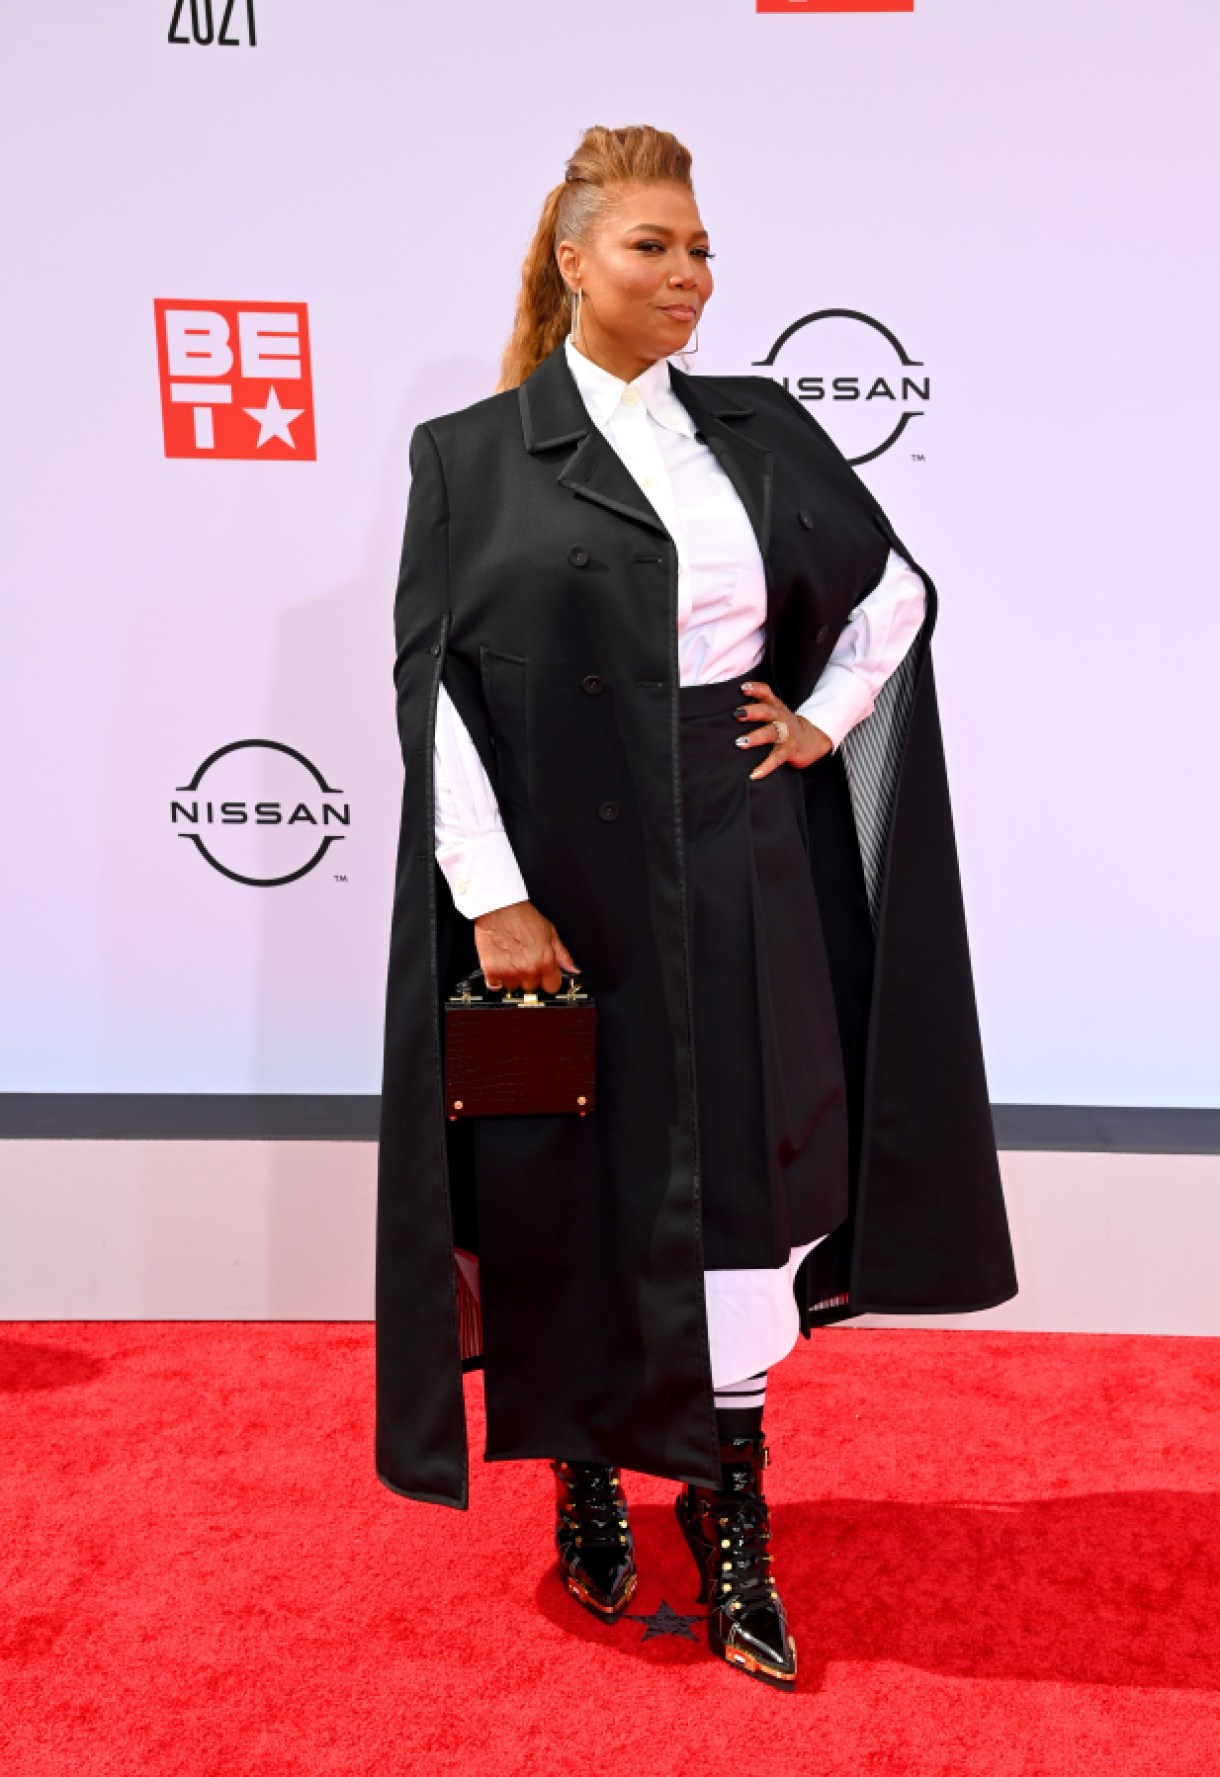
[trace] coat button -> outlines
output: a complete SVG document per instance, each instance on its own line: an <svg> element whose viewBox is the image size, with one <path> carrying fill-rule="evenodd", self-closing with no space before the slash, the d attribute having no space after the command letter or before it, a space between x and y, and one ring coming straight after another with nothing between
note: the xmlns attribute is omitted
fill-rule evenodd
<svg viewBox="0 0 1220 1777"><path fill-rule="evenodd" d="M619 812L619 805L612 801L606 801L600 805L598 811L600 818L606 821L612 821L618 818Z"/></svg>
<svg viewBox="0 0 1220 1777"><path fill-rule="evenodd" d="M588 551L583 547L578 545L571 548L568 553L569 562L574 566L581 567L587 564L589 558Z"/></svg>
<svg viewBox="0 0 1220 1777"><path fill-rule="evenodd" d="M812 517L807 510L801 509L798 514L799 521L802 527L806 529L812 529L814 522Z"/></svg>
<svg viewBox="0 0 1220 1777"><path fill-rule="evenodd" d="M588 694L599 694L604 688L603 680L595 674L591 674L584 677L581 682L582 687Z"/></svg>
<svg viewBox="0 0 1220 1777"><path fill-rule="evenodd" d="M815 639L817 643L821 643L825 640L829 633L829 626L823 624L817 630Z"/></svg>

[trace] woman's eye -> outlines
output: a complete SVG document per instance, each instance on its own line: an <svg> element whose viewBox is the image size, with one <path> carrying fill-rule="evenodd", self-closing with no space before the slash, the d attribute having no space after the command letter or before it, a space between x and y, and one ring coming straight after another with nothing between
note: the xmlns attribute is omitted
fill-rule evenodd
<svg viewBox="0 0 1220 1777"><path fill-rule="evenodd" d="M654 241L643 241L635 243L637 250L646 253L665 252L665 244ZM706 261L715 258L715 253L710 249L699 247L691 250L692 256L696 256Z"/></svg>

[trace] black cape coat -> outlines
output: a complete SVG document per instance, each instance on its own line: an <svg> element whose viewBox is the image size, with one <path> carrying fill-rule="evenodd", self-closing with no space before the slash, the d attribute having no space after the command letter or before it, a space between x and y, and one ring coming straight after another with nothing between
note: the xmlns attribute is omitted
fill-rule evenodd
<svg viewBox="0 0 1220 1777"><path fill-rule="evenodd" d="M708 1486L719 1480L704 1298L678 723L677 556L672 536L586 410L560 346L519 387L418 426L395 612L397 719L405 771L388 974L377 1219L377 1474L410 1498L465 1507L468 1481L462 1369L485 1364L488 1457L594 1459ZM936 589L920 567L929 606L919 637L871 713L836 752L803 772L813 877L832 967L852 1121L851 1214L798 1274L802 1328L864 1312L952 1312L993 1306L1016 1291L982 1058L931 661ZM448 1120L443 1103L443 998L477 961L472 924L457 911L433 851L433 749L438 689L443 680L488 771L532 902L556 923L598 1005L597 1105L592 1115ZM670 366L674 389L738 491L759 540L768 584L765 663L755 673L794 708L810 694L852 609L880 580L891 547L912 560L873 497L807 409L771 378L689 376ZM480 1307L455 1261L455 1248L478 1257Z"/></svg>

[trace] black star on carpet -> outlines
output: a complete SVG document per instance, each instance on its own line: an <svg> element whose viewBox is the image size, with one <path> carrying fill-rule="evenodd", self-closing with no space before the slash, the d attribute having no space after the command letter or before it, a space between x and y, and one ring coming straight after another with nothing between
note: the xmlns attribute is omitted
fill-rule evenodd
<svg viewBox="0 0 1220 1777"><path fill-rule="evenodd" d="M641 1640L646 1640L655 1636L669 1635L694 1641L698 1639L688 1625L705 1620L700 1614L686 1616L675 1612L663 1599L657 1610L650 1615L646 1614L627 1613L630 1620L642 1622L645 1626Z"/></svg>

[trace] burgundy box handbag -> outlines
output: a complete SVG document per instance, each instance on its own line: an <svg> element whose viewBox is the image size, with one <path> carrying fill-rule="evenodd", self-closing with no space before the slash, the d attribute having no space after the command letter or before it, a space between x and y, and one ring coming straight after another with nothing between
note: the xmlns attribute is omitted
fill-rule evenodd
<svg viewBox="0 0 1220 1777"><path fill-rule="evenodd" d="M460 1117L559 1113L588 1114L594 1107L596 1004L574 975L560 991L489 988L480 968L458 982L445 1002L445 1108L450 1121Z"/></svg>

